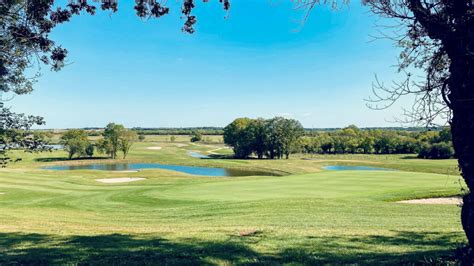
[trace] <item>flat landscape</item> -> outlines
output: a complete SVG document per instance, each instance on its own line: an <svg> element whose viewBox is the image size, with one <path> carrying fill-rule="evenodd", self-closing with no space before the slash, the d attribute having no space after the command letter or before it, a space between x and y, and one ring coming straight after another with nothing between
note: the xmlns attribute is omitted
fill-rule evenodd
<svg viewBox="0 0 474 266"><path fill-rule="evenodd" d="M462 195L465 188L454 159L440 160L416 159L414 155L294 155L288 160L244 160L230 159L231 150L220 143L217 137L207 144L189 143L189 138L181 137L170 143L169 137L152 137L134 144L126 160L113 160L96 158L67 161L67 153L63 151L37 153L11 152L11 158L23 158L0 171L0 264L75 264L79 263L112 264L282 264L353 263L366 264L435 263L438 259L449 260L455 249L467 242L460 224L460 207L454 204L415 204L397 203L402 200L455 196ZM93 163L150 163L221 168L263 172L267 175L251 176L209 177L162 169L142 169L138 171L64 170L47 170L43 167L71 165L86 165ZM331 171L323 168L335 165L370 166L390 170L360 171ZM191 151L211 158L196 158L189 155ZM112 178L128 182L101 182L97 181Z"/></svg>

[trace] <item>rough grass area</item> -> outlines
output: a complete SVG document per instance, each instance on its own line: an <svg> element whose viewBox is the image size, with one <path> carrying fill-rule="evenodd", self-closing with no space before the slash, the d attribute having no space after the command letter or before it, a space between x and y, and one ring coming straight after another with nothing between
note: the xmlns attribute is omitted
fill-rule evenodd
<svg viewBox="0 0 474 266"><path fill-rule="evenodd" d="M164 142L135 144L128 161L143 161L178 164L220 166L260 170L268 170L287 175L267 177L212 178L191 176L164 170L145 170L135 173L116 173L104 171L55 171L38 169L45 165L91 162L87 160L63 161L64 152L36 154L16 153L24 160L0 171L0 204L0 264L73 264L80 263L109 264L276 264L283 263L310 264L337 263L388 264L432 262L437 258L451 256L456 248L465 242L459 219L460 208L452 205L433 205L399 204L394 202L407 199L460 195L463 183L456 171L454 160L437 161L412 159L405 156L316 156L310 160L303 160L303 156L296 156L292 159L275 161L265 160L197 159L187 155L188 150L210 151L217 145L178 145ZM405 171L324 171L321 166L335 164L376 165ZM109 184L98 183L96 179L121 177L148 178L138 182ZM159 150L146 150L154 144L163 148ZM104 161L96 158L93 163Z"/></svg>

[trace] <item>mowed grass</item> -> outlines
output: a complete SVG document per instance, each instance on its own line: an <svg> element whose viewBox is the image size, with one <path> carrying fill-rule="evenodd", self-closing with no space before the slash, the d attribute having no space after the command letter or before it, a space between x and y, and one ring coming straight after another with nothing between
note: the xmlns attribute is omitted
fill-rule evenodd
<svg viewBox="0 0 474 266"><path fill-rule="evenodd" d="M91 162L82 160L70 162L60 161L65 152L34 154L13 154L25 159L0 172L0 201L0 263L41 264L73 264L80 263L113 264L316 264L331 263L388 264L429 262L433 259L452 255L454 250L466 241L460 225L460 207L451 205L416 205L395 203L402 199L457 195L462 193L463 183L455 170L455 160L438 161L409 159L404 156L318 156L305 161L301 155L289 160L274 160L195 159L186 154L188 150L207 152L224 147L185 143L185 146L166 142L136 144L126 162L140 161L267 170L286 176L272 176L220 178L197 177L164 170L144 170L137 173L118 173L102 171L52 171L39 169L43 165ZM321 166L334 164L384 165L396 169L414 169L410 171L324 171ZM110 177L143 177L147 180L118 184L101 184L96 179ZM147 150L148 146L161 146L162 150ZM93 162L109 162L97 159Z"/></svg>

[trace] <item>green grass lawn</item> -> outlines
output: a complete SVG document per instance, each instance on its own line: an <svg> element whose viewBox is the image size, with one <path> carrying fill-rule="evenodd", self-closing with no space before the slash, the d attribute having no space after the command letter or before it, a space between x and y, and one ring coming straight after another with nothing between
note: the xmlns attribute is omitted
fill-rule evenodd
<svg viewBox="0 0 474 266"><path fill-rule="evenodd" d="M22 161L12 164L10 168L0 170L0 200L0 263L37 264L74 264L78 263L113 264L312 264L335 263L386 264L429 262L435 258L452 255L454 250L466 241L460 225L460 208L452 205L418 205L394 203L398 200L438 196L460 195L463 184L457 172L455 160L419 160L404 156L347 155L343 156L296 156L289 160L195 159L186 154L188 150L217 154L227 154L228 150L217 144L201 144L158 142L136 143L127 161L226 167L241 169L263 170L286 175L275 176L219 178L199 177L163 170L144 170L137 173L118 173L102 171L55 171L38 169L45 165L87 163L91 160L63 161L65 154L61 151L37 154L15 153L13 157L23 157ZM323 171L322 166L335 164L372 165L397 169L401 171ZM110 177L143 177L148 179L131 183L111 184L98 183L95 179ZM147 146L161 146L162 150L147 150Z"/></svg>

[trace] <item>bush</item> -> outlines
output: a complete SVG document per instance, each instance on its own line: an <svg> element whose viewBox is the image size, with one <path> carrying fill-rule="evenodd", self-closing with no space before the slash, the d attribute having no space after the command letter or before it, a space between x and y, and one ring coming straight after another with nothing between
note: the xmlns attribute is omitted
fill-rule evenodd
<svg viewBox="0 0 474 266"><path fill-rule="evenodd" d="M202 140L202 134L196 131L194 132L193 133L191 138L191 142L198 142Z"/></svg>
<svg viewBox="0 0 474 266"><path fill-rule="evenodd" d="M419 158L432 159L448 159L453 157L454 155L454 150L451 144L447 142L439 142L441 143L430 144L432 145L428 144L423 145L418 156Z"/></svg>

